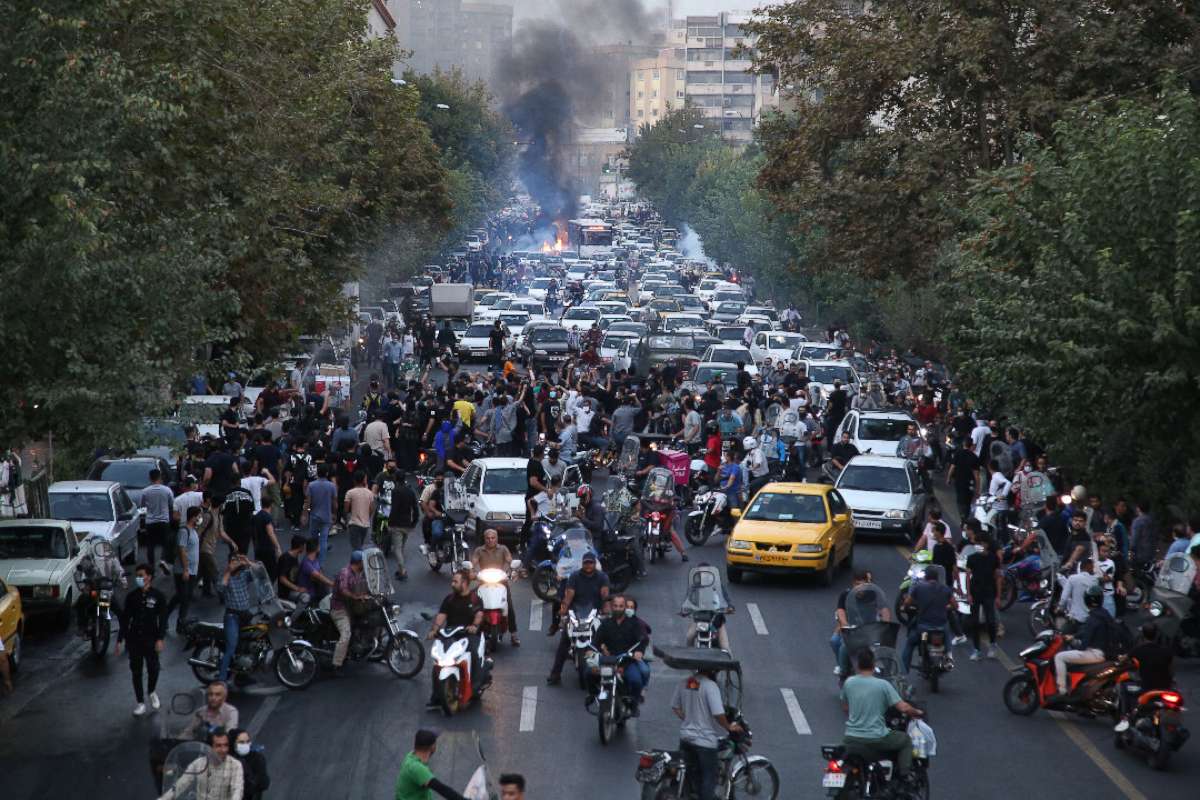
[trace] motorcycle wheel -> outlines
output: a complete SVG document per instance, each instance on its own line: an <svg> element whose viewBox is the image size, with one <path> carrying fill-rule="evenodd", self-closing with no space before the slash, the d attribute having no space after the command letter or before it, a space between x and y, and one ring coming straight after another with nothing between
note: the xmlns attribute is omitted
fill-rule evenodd
<svg viewBox="0 0 1200 800"><path fill-rule="evenodd" d="M445 716L452 716L461 709L461 705L459 695L459 681L457 677L451 676L443 681L441 687L441 699L442 709Z"/></svg>
<svg viewBox="0 0 1200 800"><path fill-rule="evenodd" d="M607 702L603 703L600 708L598 714L598 724L600 740L603 745L607 745L615 736L617 724L613 707L616 704L611 699Z"/></svg>
<svg viewBox="0 0 1200 800"><path fill-rule="evenodd" d="M689 518L685 526L685 537L689 543L695 546L702 546L706 544L711 535L711 527L706 528L703 524L703 517Z"/></svg>
<svg viewBox="0 0 1200 800"><path fill-rule="evenodd" d="M1029 630L1032 637L1036 638L1043 630L1054 629L1055 627L1053 616L1048 606L1043 606L1031 609L1029 617Z"/></svg>
<svg viewBox="0 0 1200 800"><path fill-rule="evenodd" d="M105 656L111 636L111 623L109 619L105 618L98 618L94 623L91 634L91 651L94 657L101 658Z"/></svg>
<svg viewBox="0 0 1200 800"><path fill-rule="evenodd" d="M274 659L274 671L276 677L282 685L293 690L302 690L308 687L315 679L318 669L318 663L315 655L310 648L302 644L293 642L277 652Z"/></svg>
<svg viewBox="0 0 1200 800"><path fill-rule="evenodd" d="M657 782L652 784L643 784L641 793L640 800L674 800L677 795L670 783Z"/></svg>
<svg viewBox="0 0 1200 800"><path fill-rule="evenodd" d="M546 602L558 602L558 589L556 575L552 567L542 567L537 569L532 578L532 588L535 595L540 599Z"/></svg>
<svg viewBox="0 0 1200 800"><path fill-rule="evenodd" d="M1015 714L1025 716L1033 714L1039 706L1039 699L1036 685L1028 674L1023 674L1012 677L1005 685L1003 689L1003 700L1009 711Z"/></svg>
<svg viewBox="0 0 1200 800"><path fill-rule="evenodd" d="M425 659L425 651L421 641L416 635L408 632L402 632L390 640L386 653L386 661L389 668L397 677L411 679L419 673L423 666Z"/></svg>
<svg viewBox="0 0 1200 800"><path fill-rule="evenodd" d="M442 565L440 557L438 553L431 545L426 555L426 561L431 571L435 572L439 572Z"/></svg>
<svg viewBox="0 0 1200 800"><path fill-rule="evenodd" d="M1001 603L1000 610L1007 610L1016 602L1018 595L1018 590L1017 581L1011 580L1006 573L1002 578L1001 592L1000 597Z"/></svg>
<svg viewBox="0 0 1200 800"><path fill-rule="evenodd" d="M203 685L208 685L216 681L219 675L219 665L222 655L220 647L214 642L207 642L196 645L191 654L191 659L202 660L208 665L203 667L193 664L191 666L194 675Z"/></svg>
<svg viewBox="0 0 1200 800"><path fill-rule="evenodd" d="M761 798L765 800L775 800L778 795L780 783L778 774L772 764L760 762L754 762L733 776L730 787L729 798Z"/></svg>

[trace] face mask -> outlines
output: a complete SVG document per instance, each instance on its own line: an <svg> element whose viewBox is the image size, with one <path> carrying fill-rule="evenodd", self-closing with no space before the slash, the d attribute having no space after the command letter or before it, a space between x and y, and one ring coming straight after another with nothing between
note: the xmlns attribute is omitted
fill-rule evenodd
<svg viewBox="0 0 1200 800"><path fill-rule="evenodd" d="M550 399L555 399L558 393L551 391L549 394Z"/></svg>
<svg viewBox="0 0 1200 800"><path fill-rule="evenodd" d="M624 611L624 615L629 618L635 617L636 613L636 609L628 607Z"/></svg>
<svg viewBox="0 0 1200 800"><path fill-rule="evenodd" d="M238 742L235 746L236 753L240 756L245 756L249 754L251 749L250 743Z"/></svg>
<svg viewBox="0 0 1200 800"><path fill-rule="evenodd" d="M138 575L140 576L135 576L135 586L138 588L143 588L145 585L145 577Z"/></svg>

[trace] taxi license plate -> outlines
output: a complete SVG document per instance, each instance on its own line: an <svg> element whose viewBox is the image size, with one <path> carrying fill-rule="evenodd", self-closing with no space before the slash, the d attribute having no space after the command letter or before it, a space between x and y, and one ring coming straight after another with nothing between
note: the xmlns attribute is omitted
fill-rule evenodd
<svg viewBox="0 0 1200 800"><path fill-rule="evenodd" d="M482 356L487 355L489 351L485 350L472 350L470 355L478 356Z"/></svg>
<svg viewBox="0 0 1200 800"><path fill-rule="evenodd" d="M755 553L754 558L756 561L768 563L787 563L789 559L786 554L768 553Z"/></svg>
<svg viewBox="0 0 1200 800"><path fill-rule="evenodd" d="M866 519L864 520L855 520L855 527L863 529L882 529L882 520Z"/></svg>
<svg viewBox="0 0 1200 800"><path fill-rule="evenodd" d="M823 787L828 788L840 788L844 787L846 779L845 773L840 773L826 772L823 777Z"/></svg>

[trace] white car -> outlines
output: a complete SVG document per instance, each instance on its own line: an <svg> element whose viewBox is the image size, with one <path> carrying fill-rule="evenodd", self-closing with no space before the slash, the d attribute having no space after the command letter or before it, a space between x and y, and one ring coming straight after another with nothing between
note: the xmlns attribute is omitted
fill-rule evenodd
<svg viewBox="0 0 1200 800"><path fill-rule="evenodd" d="M508 329L514 342L518 340L521 336L525 327L531 320L530 315L525 311L513 311L505 310L500 312L498 318L504 327Z"/></svg>
<svg viewBox="0 0 1200 800"><path fill-rule="evenodd" d="M508 296L496 298L494 302L486 306L477 306L473 313L473 321L491 321L497 319L505 311L512 307L515 303L519 302L519 298L510 295Z"/></svg>
<svg viewBox="0 0 1200 800"><path fill-rule="evenodd" d="M185 425L191 425L196 428L198 436L210 436L218 438L223 437L220 421L221 415L229 408L231 396L223 395L189 395L182 399L178 415L180 422Z"/></svg>
<svg viewBox="0 0 1200 800"><path fill-rule="evenodd" d="M598 322L602 312L599 308L584 306L577 306L569 309L563 314L560 321L563 327L569 329L576 325L581 333L591 328L592 324Z"/></svg>
<svg viewBox="0 0 1200 800"><path fill-rule="evenodd" d="M473 322L458 340L458 352L459 360L463 362L473 359L486 359L491 357L490 342L490 336L494 327L494 323ZM504 348L506 352L512 347L512 336L506 331Z"/></svg>
<svg viewBox="0 0 1200 800"><path fill-rule="evenodd" d="M743 347L724 345L711 345L705 351L701 359L701 363L720 363L734 365L739 361L743 363L746 372L752 376L758 374L758 370L750 351Z"/></svg>
<svg viewBox="0 0 1200 800"><path fill-rule="evenodd" d="M576 263L568 267L565 274L568 281L583 281L587 276L591 269L590 264Z"/></svg>
<svg viewBox="0 0 1200 800"><path fill-rule="evenodd" d="M623 342L631 340L635 342L641 338L637 334L625 331L619 331L617 332L610 332L606 334L601 342L599 350L599 355L602 361L609 362L615 357Z"/></svg>
<svg viewBox="0 0 1200 800"><path fill-rule="evenodd" d="M80 537L94 536L110 543L116 556L122 560L135 558L137 554L137 537L145 510L137 508L125 490L116 481L90 480L59 481L49 485L48 494L51 518L69 522Z"/></svg>
<svg viewBox="0 0 1200 800"><path fill-rule="evenodd" d="M898 411L875 411L849 410L834 435L834 442L840 441L841 433L846 432L850 434L850 441L858 450L860 454L872 454L886 456L895 456L898 443L906 434L908 425L912 424L920 427L914 418L906 412Z"/></svg>
<svg viewBox="0 0 1200 800"><path fill-rule="evenodd" d="M546 309L542 302L531 299L516 299L508 305L508 311L523 311L527 313L531 320L538 320L546 318Z"/></svg>
<svg viewBox="0 0 1200 800"><path fill-rule="evenodd" d="M667 332L674 332L686 329L694 329L705 330L704 318L699 315L674 312L663 315L660 325L660 330Z"/></svg>
<svg viewBox="0 0 1200 800"><path fill-rule="evenodd" d="M446 507L450 510L465 510L467 514L466 528L474 534L475 541L481 542L486 528L496 528L503 542L511 544L519 540L526 513L525 497L528 459L500 457L474 459L463 476L446 483Z"/></svg>
<svg viewBox="0 0 1200 800"><path fill-rule="evenodd" d="M629 308L629 304L613 300L599 300L588 304L600 309L605 314L627 314Z"/></svg>
<svg viewBox="0 0 1200 800"><path fill-rule="evenodd" d="M807 340L804 334L772 331L759 331L754 335L750 349L756 361L760 362L767 358L777 361L788 362L796 348Z"/></svg>
<svg viewBox="0 0 1200 800"><path fill-rule="evenodd" d="M824 403L830 392L835 390L835 380L840 381L843 389L850 395L856 394L859 379L852 365L848 361L805 359L800 362L806 367L806 374L810 380L809 391L811 396L815 387L819 390L820 396L810 401L817 407L824 407Z"/></svg>
<svg viewBox="0 0 1200 800"><path fill-rule="evenodd" d="M550 278L535 278L530 284L528 291L528 296L534 300L541 302L545 302L547 292L552 281Z"/></svg>
<svg viewBox="0 0 1200 800"><path fill-rule="evenodd" d="M482 317L484 312L489 310L501 299L513 297L512 293L493 291L477 298L473 312L473 318L478 319Z"/></svg>
<svg viewBox="0 0 1200 800"><path fill-rule="evenodd" d="M839 476L835 485L851 509L855 532L866 531L902 535L915 542L923 528L928 504L928 497L917 470L905 459L876 455L859 455L851 459Z"/></svg>
<svg viewBox="0 0 1200 800"><path fill-rule="evenodd" d="M841 349L838 345L826 342L803 342L796 347L790 358L797 361L804 359L822 359L831 358L837 355Z"/></svg>
<svg viewBox="0 0 1200 800"><path fill-rule="evenodd" d="M75 571L84 553L83 541L85 537L74 530L70 522L50 519L0 519L0 578L5 584L18 588L24 611L28 614L38 612L53 612L68 620L70 612L78 598L74 579Z"/></svg>

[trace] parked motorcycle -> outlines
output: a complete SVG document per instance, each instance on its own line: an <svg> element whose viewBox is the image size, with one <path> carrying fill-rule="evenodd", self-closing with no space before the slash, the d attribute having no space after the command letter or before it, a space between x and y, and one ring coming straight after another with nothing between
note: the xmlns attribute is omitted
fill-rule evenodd
<svg viewBox="0 0 1200 800"><path fill-rule="evenodd" d="M379 549L372 547L364 550L364 573L370 598L352 617L351 636L346 658L353 661L386 662L390 670L398 677L411 678L418 674L425 660L425 653L420 637L414 632L403 627L400 620L400 608L390 601L393 590L388 574L386 559ZM330 598L327 594L317 607L297 608L291 616L291 631L298 641L309 646L324 665L331 665L339 634L331 615Z"/></svg>
<svg viewBox="0 0 1200 800"><path fill-rule="evenodd" d="M489 568L481 570L477 576L479 585L476 591L483 608L482 634L488 654L494 653L501 638L509 627L508 584L513 574L521 568L520 560L513 560L508 571L498 568Z"/></svg>
<svg viewBox="0 0 1200 800"><path fill-rule="evenodd" d="M1024 663L1003 687L1003 699L1010 712L1020 715L1031 715L1039 708L1076 713L1086 716L1109 715L1115 720L1118 715L1118 693L1120 685L1130 680L1130 666L1127 658L1091 664L1068 664L1068 694L1062 699L1050 700L1057 692L1054 661L1054 655L1069 647L1069 638L1055 631L1043 631L1034 643L1020 652L1020 657Z"/></svg>
<svg viewBox="0 0 1200 800"><path fill-rule="evenodd" d="M823 745L820 750L827 763L821 783L828 796L847 800L864 798L929 798L929 764L934 752L927 739L914 721L909 721L900 713L889 710L884 720L891 730L906 730L913 742L914 756L911 770L916 782L903 788L898 787L892 759L877 759L873 751L847 744Z"/></svg>
<svg viewBox="0 0 1200 800"><path fill-rule="evenodd" d="M732 529L734 520L727 510L727 495L723 492L707 488L696 496L694 504L688 515L684 528L685 537L692 545L703 546L715 533L727 533Z"/></svg>
<svg viewBox="0 0 1200 800"><path fill-rule="evenodd" d="M452 628L442 628L438 632L431 650L431 658L434 664L433 680L434 688L433 696L439 699L444 714L449 717L466 708L479 699L491 683L491 659L487 658L483 637L478 637L472 649L472 638L464 627L459 626ZM477 674L473 664L479 665Z"/></svg>
<svg viewBox="0 0 1200 800"><path fill-rule="evenodd" d="M242 569L252 570L251 595L253 608L245 614L230 671L233 682L244 685L254 672L272 670L282 685L295 690L307 688L316 676L318 665L317 657L307 642L294 640L290 632L288 614L295 607L275 597L274 584L263 565L257 562L244 562ZM223 623L194 622L185 626L186 646L192 651L188 661L196 678L206 685L218 680L220 663L226 647Z"/></svg>
<svg viewBox="0 0 1200 800"><path fill-rule="evenodd" d="M1172 753L1180 749L1191 735L1182 723L1184 709L1183 698L1179 692L1171 690L1151 691L1144 692L1139 684L1127 683L1122 686L1121 698L1122 722L1117 725L1113 743L1117 748L1130 751L1145 758L1153 769L1162 770L1167 767Z"/></svg>
<svg viewBox="0 0 1200 800"><path fill-rule="evenodd" d="M469 567L470 559L470 550L466 540L466 529L464 524L467 517L467 511L458 509L450 509L445 512L445 519L449 522L445 526L441 537L428 544L423 543L419 546L420 552L424 555L431 570L438 573L444 564L450 564L453 570L464 566Z"/></svg>

